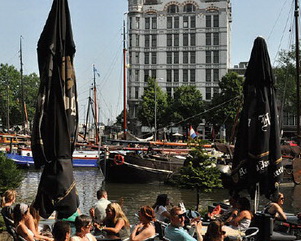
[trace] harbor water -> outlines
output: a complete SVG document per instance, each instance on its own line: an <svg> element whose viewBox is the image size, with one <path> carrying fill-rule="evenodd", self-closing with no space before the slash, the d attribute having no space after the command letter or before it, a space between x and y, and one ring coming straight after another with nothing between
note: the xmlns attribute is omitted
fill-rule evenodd
<svg viewBox="0 0 301 241"><path fill-rule="evenodd" d="M183 202L188 209L195 209L196 201L196 193L194 190L180 189L159 183L145 184L141 184L137 183L133 184L113 183L103 183L104 178L100 170L96 168L79 168L74 170L74 175L80 200L80 209L83 214L88 214L90 209L96 201L96 191L102 187L108 191L109 200L123 203L123 208L131 223L136 223L137 221L135 215L138 211L140 206L145 205L153 205L158 194L165 193L169 196L173 205L177 205L179 202ZM30 170L25 170L25 177L21 185L17 190L17 202L24 202L29 204L34 200L41 175L41 171ZM284 210L290 213L296 213L301 211L301 185L293 185L293 183L285 183L280 186L280 191L283 192L285 197ZM228 190L224 189L213 190L213 193L201 193L200 198L200 205L202 210L204 210L214 202L223 202L229 198ZM261 197L259 209L262 209L267 201L264 197Z"/></svg>

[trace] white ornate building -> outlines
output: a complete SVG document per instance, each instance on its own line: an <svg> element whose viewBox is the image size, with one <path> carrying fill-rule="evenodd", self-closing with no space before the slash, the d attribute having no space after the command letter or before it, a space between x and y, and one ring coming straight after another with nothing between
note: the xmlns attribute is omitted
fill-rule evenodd
<svg viewBox="0 0 301 241"><path fill-rule="evenodd" d="M179 0L175 1L165 0L128 0L128 19L127 23L128 45L128 59L129 65L127 78L129 117L132 125L137 126L136 119L138 107L145 88L147 85L146 81L149 77L156 78L160 87L169 95L173 95L175 88L182 85L195 85L201 92L204 100L210 100L214 94L219 92L218 83L222 77L227 73L230 63L230 57L231 9L230 0Z"/></svg>

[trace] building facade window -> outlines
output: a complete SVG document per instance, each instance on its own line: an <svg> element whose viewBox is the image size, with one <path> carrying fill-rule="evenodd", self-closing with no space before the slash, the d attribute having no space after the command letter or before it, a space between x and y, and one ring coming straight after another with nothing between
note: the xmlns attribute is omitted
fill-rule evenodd
<svg viewBox="0 0 301 241"><path fill-rule="evenodd" d="M213 27L219 27L219 15L213 15Z"/></svg>
<svg viewBox="0 0 301 241"><path fill-rule="evenodd" d="M177 69L172 70L174 71L174 82L179 82L179 70Z"/></svg>
<svg viewBox="0 0 301 241"><path fill-rule="evenodd" d="M196 20L195 16L190 16L190 28L196 28Z"/></svg>
<svg viewBox="0 0 301 241"><path fill-rule="evenodd" d="M188 69L183 69L183 82L188 82Z"/></svg>
<svg viewBox="0 0 301 241"><path fill-rule="evenodd" d="M129 29L132 29L132 21L133 21L131 16L130 18L129 16Z"/></svg>
<svg viewBox="0 0 301 241"><path fill-rule="evenodd" d="M172 97L172 91L171 87L166 87L166 92L169 97Z"/></svg>
<svg viewBox="0 0 301 241"><path fill-rule="evenodd" d="M168 82L172 82L172 70L171 69L167 69L166 72L166 81Z"/></svg>
<svg viewBox="0 0 301 241"><path fill-rule="evenodd" d="M210 87L206 87L206 100L210 100L211 98L211 88Z"/></svg>
<svg viewBox="0 0 301 241"><path fill-rule="evenodd" d="M172 64L172 52L167 52L167 64Z"/></svg>
<svg viewBox="0 0 301 241"><path fill-rule="evenodd" d="M149 48L150 46L150 35L145 35L145 48Z"/></svg>
<svg viewBox="0 0 301 241"><path fill-rule="evenodd" d="M211 15L206 15L206 27L209 28L211 27Z"/></svg>
<svg viewBox="0 0 301 241"><path fill-rule="evenodd" d="M172 14L180 12L179 11L179 7L177 5L173 4L173 5L168 6L167 11L167 13Z"/></svg>
<svg viewBox="0 0 301 241"><path fill-rule="evenodd" d="M206 33L206 45L209 46L211 45L211 33Z"/></svg>
<svg viewBox="0 0 301 241"><path fill-rule="evenodd" d="M129 37L129 47L132 47L132 34L130 34Z"/></svg>
<svg viewBox="0 0 301 241"><path fill-rule="evenodd" d="M219 93L219 88L218 87L214 87L213 90L213 97L218 95Z"/></svg>
<svg viewBox="0 0 301 241"><path fill-rule="evenodd" d="M153 78L157 78L156 71L154 68L152 71L151 69L151 77Z"/></svg>
<svg viewBox="0 0 301 241"><path fill-rule="evenodd" d="M150 29L150 17L146 17L145 20L145 29Z"/></svg>
<svg viewBox="0 0 301 241"><path fill-rule="evenodd" d="M139 80L139 70L135 70L135 81L138 82Z"/></svg>
<svg viewBox="0 0 301 241"><path fill-rule="evenodd" d="M214 69L213 72L213 81L215 82L219 82L219 69Z"/></svg>
<svg viewBox="0 0 301 241"><path fill-rule="evenodd" d="M188 16L183 16L183 28L188 28L189 27L188 22Z"/></svg>
<svg viewBox="0 0 301 241"><path fill-rule="evenodd" d="M135 99L138 99L139 97L139 87L135 87Z"/></svg>
<svg viewBox="0 0 301 241"><path fill-rule="evenodd" d="M153 64L157 64L157 53L156 52L152 52L152 53L151 57L152 55L151 62Z"/></svg>
<svg viewBox="0 0 301 241"><path fill-rule="evenodd" d="M144 71L144 82L147 82L149 78L149 70L147 69L145 70Z"/></svg>
<svg viewBox="0 0 301 241"><path fill-rule="evenodd" d="M190 54L190 62L191 64L195 64L196 62L196 52L195 51L191 51Z"/></svg>
<svg viewBox="0 0 301 241"><path fill-rule="evenodd" d="M140 45L140 39L138 34L136 34L136 47L139 47Z"/></svg>
<svg viewBox="0 0 301 241"><path fill-rule="evenodd" d="M179 64L179 52L174 52L174 64Z"/></svg>
<svg viewBox="0 0 301 241"><path fill-rule="evenodd" d="M174 46L179 46L179 34L174 34Z"/></svg>
<svg viewBox="0 0 301 241"><path fill-rule="evenodd" d="M140 29L140 17L136 17L136 28L139 29Z"/></svg>
<svg viewBox="0 0 301 241"><path fill-rule="evenodd" d="M211 82L211 69L206 69L205 72L206 78L205 76L206 82Z"/></svg>
<svg viewBox="0 0 301 241"><path fill-rule="evenodd" d="M191 69L190 72L190 82L195 82L195 69Z"/></svg>
<svg viewBox="0 0 301 241"><path fill-rule="evenodd" d="M135 63L138 64L140 63L139 58L139 52L136 52L135 55Z"/></svg>
<svg viewBox="0 0 301 241"><path fill-rule="evenodd" d="M157 47L157 35L153 35L155 34L151 35L152 37L152 46L153 48Z"/></svg>
<svg viewBox="0 0 301 241"><path fill-rule="evenodd" d="M177 29L179 28L179 18L180 17L176 16L174 18L174 28Z"/></svg>
<svg viewBox="0 0 301 241"><path fill-rule="evenodd" d="M167 34L167 46L170 46L168 47L172 46L172 34Z"/></svg>
<svg viewBox="0 0 301 241"><path fill-rule="evenodd" d="M206 63L211 63L211 51L206 51Z"/></svg>
<svg viewBox="0 0 301 241"><path fill-rule="evenodd" d="M190 13L195 12L196 8L195 5L191 4L186 4L184 7L184 12Z"/></svg>
<svg viewBox="0 0 301 241"><path fill-rule="evenodd" d="M219 33L213 33L213 45L219 45Z"/></svg>
<svg viewBox="0 0 301 241"><path fill-rule="evenodd" d="M195 46L196 44L196 37L195 33L191 33L190 36L190 46Z"/></svg>
<svg viewBox="0 0 301 241"><path fill-rule="evenodd" d="M149 64L149 52L145 52L144 55L145 59L144 57L144 64Z"/></svg>
<svg viewBox="0 0 301 241"><path fill-rule="evenodd" d="M183 64L188 64L188 54L189 52L188 51L184 51L183 54Z"/></svg>
<svg viewBox="0 0 301 241"><path fill-rule="evenodd" d="M152 29L157 29L157 17L152 17Z"/></svg>
<svg viewBox="0 0 301 241"><path fill-rule="evenodd" d="M213 53L213 63L219 63L219 51L218 50L214 50Z"/></svg>
<svg viewBox="0 0 301 241"><path fill-rule="evenodd" d="M167 17L167 29L171 29L172 27L172 21L173 21L172 17Z"/></svg>
<svg viewBox="0 0 301 241"><path fill-rule="evenodd" d="M183 46L188 46L188 33L184 33L183 36Z"/></svg>

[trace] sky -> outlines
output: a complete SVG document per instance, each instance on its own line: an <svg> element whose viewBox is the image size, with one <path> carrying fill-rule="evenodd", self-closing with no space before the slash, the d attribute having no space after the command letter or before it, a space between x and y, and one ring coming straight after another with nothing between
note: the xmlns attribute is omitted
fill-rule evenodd
<svg viewBox="0 0 301 241"><path fill-rule="evenodd" d="M74 62L77 82L80 122L84 121L87 109L88 98L93 80L93 63L100 74L96 78L100 110L100 120L107 125L109 119L114 121L116 116L123 110L122 38L122 24L125 19L128 6L127 0L69 0L69 5L72 22L73 35L76 46L76 51ZM231 39L231 66L249 60L253 42L258 35L266 38L272 64L275 65L279 50L288 49L290 44L294 39L293 14L294 0L231 0L232 10ZM34 72L38 74L38 66L36 49L38 40L42 31L52 5L52 0L0 0L0 63L13 65L20 70L19 50L20 42L20 36L22 36L23 71L26 75Z"/></svg>

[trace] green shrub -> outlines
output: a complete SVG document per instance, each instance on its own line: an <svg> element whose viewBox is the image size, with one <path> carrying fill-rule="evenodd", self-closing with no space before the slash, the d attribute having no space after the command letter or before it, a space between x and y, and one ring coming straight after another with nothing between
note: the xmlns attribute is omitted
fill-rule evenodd
<svg viewBox="0 0 301 241"><path fill-rule="evenodd" d="M13 160L7 158L4 154L0 153L0 194L4 193L7 189L15 189L20 186L24 176L23 171L19 169Z"/></svg>

